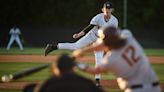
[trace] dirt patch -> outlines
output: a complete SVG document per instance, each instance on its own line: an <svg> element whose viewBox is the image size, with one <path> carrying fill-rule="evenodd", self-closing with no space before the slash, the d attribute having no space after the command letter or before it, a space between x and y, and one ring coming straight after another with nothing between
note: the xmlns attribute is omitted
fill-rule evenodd
<svg viewBox="0 0 164 92"><path fill-rule="evenodd" d="M57 59L55 58L58 56L51 56L53 55L48 56L38 55L0 55L0 62L33 62L40 63L51 62ZM149 56L149 59L151 63L162 64L164 63L164 56ZM94 62L94 57L84 56L86 57L80 58L79 57L79 61L86 62Z"/></svg>

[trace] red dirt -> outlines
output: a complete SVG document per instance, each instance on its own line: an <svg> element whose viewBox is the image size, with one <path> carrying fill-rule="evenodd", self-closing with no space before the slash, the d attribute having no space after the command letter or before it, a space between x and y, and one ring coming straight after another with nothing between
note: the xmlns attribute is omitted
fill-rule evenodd
<svg viewBox="0 0 164 92"><path fill-rule="evenodd" d="M56 58L56 56L51 56L53 55L49 56L37 55L0 55L0 62L36 62L41 63L54 61ZM163 64L164 62L164 56L149 56L150 61L151 63L155 63L160 64L158 63ZM85 56L87 57L79 58L79 61L88 62L94 62L94 57L93 57Z"/></svg>
<svg viewBox="0 0 164 92"><path fill-rule="evenodd" d="M0 55L0 63L3 62L31 62L42 63L51 62L55 60L56 58L56 56L46 56L46 57L42 55ZM35 82L11 82L9 83L0 83L0 89L21 89L28 84L33 83ZM101 83L102 81L103 88L110 88L114 89L118 88L117 84L115 80L102 80ZM150 62L154 64L164 64L164 56L149 56ZM92 57L86 56L88 57L80 58L79 57L79 61L88 62L94 62L94 57ZM164 84L161 84L161 86L164 90ZM41 82L36 82L39 83Z"/></svg>

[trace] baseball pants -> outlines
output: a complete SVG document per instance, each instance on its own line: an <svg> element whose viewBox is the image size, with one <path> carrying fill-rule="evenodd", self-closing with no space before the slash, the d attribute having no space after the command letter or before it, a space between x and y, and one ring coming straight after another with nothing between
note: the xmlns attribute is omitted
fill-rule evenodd
<svg viewBox="0 0 164 92"><path fill-rule="evenodd" d="M21 42L19 37L18 36L14 37L12 35L6 49L9 50L10 50L10 48L14 41L16 41L16 42L19 46L20 50L23 50L23 46Z"/></svg>
<svg viewBox="0 0 164 92"><path fill-rule="evenodd" d="M58 49L65 49L74 50L82 48L87 46L88 45L89 45L96 41L98 37L97 37L92 31L88 33L80 39L74 43L58 43L58 47L57 45ZM95 58L95 67L99 64L100 64L101 61L103 57L104 52L102 51L96 51L94 52ZM101 77L101 75L100 74L96 74L95 77L96 79L100 79Z"/></svg>

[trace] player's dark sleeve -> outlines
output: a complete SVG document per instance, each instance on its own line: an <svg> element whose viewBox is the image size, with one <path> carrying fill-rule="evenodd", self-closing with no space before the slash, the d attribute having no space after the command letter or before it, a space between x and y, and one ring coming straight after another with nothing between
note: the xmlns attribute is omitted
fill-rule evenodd
<svg viewBox="0 0 164 92"><path fill-rule="evenodd" d="M95 26L97 25L90 24L81 31L85 32L85 34L89 32L94 26Z"/></svg>

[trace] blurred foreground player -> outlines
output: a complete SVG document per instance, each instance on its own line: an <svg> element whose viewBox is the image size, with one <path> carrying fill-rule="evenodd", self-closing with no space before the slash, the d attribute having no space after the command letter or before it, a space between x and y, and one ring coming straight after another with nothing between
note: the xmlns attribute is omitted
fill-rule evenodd
<svg viewBox="0 0 164 92"><path fill-rule="evenodd" d="M105 72L111 72L117 77L117 81L120 88L121 89L125 91L123 92L161 92L160 86L159 85L159 81L155 73L150 64L148 59L145 54L143 49L140 45L128 30L127 30L120 32L117 28L110 26L100 30L99 33L100 39L98 39L98 44L90 47L78 50L77 50L72 54L76 57L79 57L83 52L87 52L95 50L103 50L107 51L106 55L105 55L101 64L95 68L87 66L87 65L80 66L78 67L84 71L94 74Z"/></svg>
<svg viewBox="0 0 164 92"><path fill-rule="evenodd" d="M40 90L38 91L41 92L104 92L94 84L93 81L90 80L80 76L81 75L76 74L75 71L75 65L76 65L73 58L72 58L65 54L62 55L58 58L56 62L58 64L53 64L52 66L52 70L54 74L54 76L53 76L49 79L42 85Z"/></svg>

